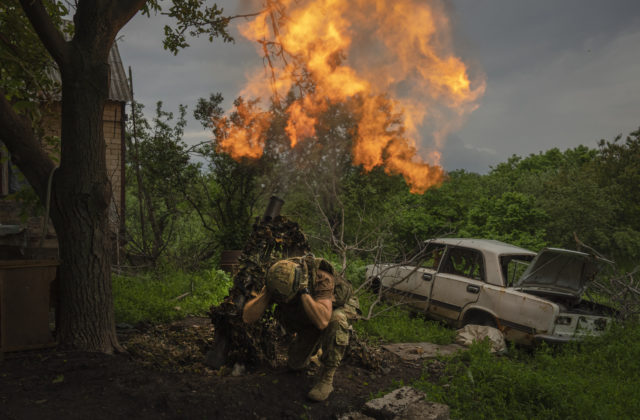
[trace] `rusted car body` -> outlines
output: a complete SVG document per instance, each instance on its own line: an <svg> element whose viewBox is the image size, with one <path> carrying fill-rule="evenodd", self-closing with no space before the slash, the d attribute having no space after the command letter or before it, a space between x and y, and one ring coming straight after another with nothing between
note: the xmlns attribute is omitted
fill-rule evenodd
<svg viewBox="0 0 640 420"><path fill-rule="evenodd" d="M588 283L597 273L601 265L608 262L581 252L559 249L547 248L538 253L497 241L478 239L440 238L427 241L423 257L414 264L376 264L367 267L367 275L376 291L381 288L385 298L398 302L404 302L413 310L423 313L430 318L444 321L455 327L471 324L489 325L501 329L507 340L526 345L539 341L564 342L605 332L613 311L605 306L580 300Z"/></svg>

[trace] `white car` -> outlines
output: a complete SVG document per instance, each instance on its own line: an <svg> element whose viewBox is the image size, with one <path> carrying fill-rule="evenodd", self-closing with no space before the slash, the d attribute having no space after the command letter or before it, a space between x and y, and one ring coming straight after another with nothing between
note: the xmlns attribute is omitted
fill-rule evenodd
<svg viewBox="0 0 640 420"><path fill-rule="evenodd" d="M547 247L537 254L528 250L494 240L442 238L426 241L426 247L414 264L377 264L367 266L367 277L376 291L380 290L385 298L406 303L412 310L421 312L431 318L444 321L456 327L471 324L487 325L499 328L507 340L522 344L531 344L537 341L564 342L590 335L596 335L605 331L614 312L611 308L581 299L587 285L595 276L603 265L612 262L581 252Z"/></svg>

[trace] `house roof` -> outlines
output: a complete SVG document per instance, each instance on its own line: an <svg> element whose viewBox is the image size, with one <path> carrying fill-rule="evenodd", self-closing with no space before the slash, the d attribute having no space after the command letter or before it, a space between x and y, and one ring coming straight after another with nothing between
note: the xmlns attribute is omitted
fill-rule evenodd
<svg viewBox="0 0 640 420"><path fill-rule="evenodd" d="M110 51L109 56L110 73L111 77L109 89L109 99L114 101L123 102L129 102L132 100L132 96L130 88L118 49L117 41L115 41Z"/></svg>
<svg viewBox="0 0 640 420"><path fill-rule="evenodd" d="M110 77L109 94L108 99L117 102L129 102L132 100L132 96L131 92L117 44L115 40L109 54L108 61L110 68ZM61 83L60 73L56 70L53 75L54 79ZM56 99L60 99L59 93ZM69 37L66 33L64 37Z"/></svg>

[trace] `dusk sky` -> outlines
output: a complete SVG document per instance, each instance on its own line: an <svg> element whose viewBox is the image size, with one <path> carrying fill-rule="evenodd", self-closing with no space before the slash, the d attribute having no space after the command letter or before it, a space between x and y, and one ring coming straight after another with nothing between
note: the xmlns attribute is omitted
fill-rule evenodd
<svg viewBox="0 0 640 420"><path fill-rule="evenodd" d="M487 86L478 108L467 117L461 128L450 134L443 150L442 163L446 170L464 169L481 173L514 154L524 156L557 147L562 150L583 144L593 148L601 138L611 139L618 134L625 135L640 128L640 2L636 0L566 0L562 1L540 0L454 0L447 2L455 38L455 54L473 69L486 75ZM234 31L235 44L210 43L205 39L191 40L191 47L174 56L162 48L164 16L145 17L138 15L122 29L119 38L119 47L125 67L132 66L135 98L146 106L148 116L152 115L156 101L163 100L165 110L176 112L179 104L187 104L190 113L199 97L208 97L209 93L221 92L228 107L242 88L247 72L263 64L253 45ZM191 143L211 137L194 121L190 121L184 138ZM251 8L251 1L226 1L225 13L245 12Z"/></svg>

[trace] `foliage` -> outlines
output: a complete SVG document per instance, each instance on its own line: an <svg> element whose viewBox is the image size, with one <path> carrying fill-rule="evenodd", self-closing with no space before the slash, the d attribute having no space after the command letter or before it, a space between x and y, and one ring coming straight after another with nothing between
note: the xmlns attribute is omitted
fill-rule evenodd
<svg viewBox="0 0 640 420"><path fill-rule="evenodd" d="M143 106L139 104L134 105L134 117L128 121L127 143L128 153L126 183L127 193L127 215L128 251L154 264L180 236L179 225L184 225L191 209L182 201L176 192L189 189L198 172L198 166L190 162L190 157L187 146L182 139L185 123L185 107L181 106L178 120L173 125L173 114L162 109L162 102L157 102L156 115L151 126L142 113Z"/></svg>
<svg viewBox="0 0 640 420"><path fill-rule="evenodd" d="M262 167L259 162L247 160L238 162L216 149L216 143L204 142L190 147L183 141L186 107L181 105L178 118L174 121L173 114L162 110L162 103L158 102L153 125L149 123L141 112L143 105L135 104L135 119L129 120L127 142L127 228L130 241L128 247L129 253L138 261L143 260L155 266L161 257L185 268L195 268L222 249L241 249L250 233L254 215L254 207L260 196L257 180ZM204 126L212 127L216 118L221 118L223 113L219 105L223 99L220 94L214 94L208 100L200 98L193 115L200 120ZM224 134L216 126L216 131L220 136Z"/></svg>
<svg viewBox="0 0 640 420"><path fill-rule="evenodd" d="M224 10L215 3L207 7L205 0L172 0L171 5L164 14L175 19L175 26L165 25L164 32L163 47L171 52L175 55L182 49L189 47L185 34L186 32L192 37L198 37L205 34L210 42L217 38L221 38L224 42L232 42L233 39L226 29L231 19L232 18L223 15ZM157 13L162 11L159 1L153 0L146 3L143 12L149 16L152 10Z"/></svg>
<svg viewBox="0 0 640 420"><path fill-rule="evenodd" d="M223 117L224 112L220 106L223 98L219 93L210 95L209 99L200 98L194 111L194 117L200 121L203 127L212 129L215 137L213 142L203 143L197 149L197 153L206 161L206 170L200 173L192 191L182 190L183 195L199 215L204 228L212 232L221 249L233 250L242 248L250 233L254 216L254 209L261 196L262 190L259 186L259 178L265 170L265 163L263 159L245 159L235 160L219 148L220 142L228 136L229 130L244 123L238 112L234 112L227 118ZM235 100L236 109L245 105L241 97Z"/></svg>
<svg viewBox="0 0 640 420"><path fill-rule="evenodd" d="M640 408L640 401L637 397L637 384L640 379L640 325L636 324L616 325L607 335L558 348L542 346L532 352L511 347L508 357L501 357L490 354L488 343L477 343L466 352L441 359L447 364L443 374L433 382L432 367L441 362L427 362L422 377L413 385L427 393L429 400L449 404L452 418L562 419L566 418L587 419L633 418Z"/></svg>
<svg viewBox="0 0 640 420"><path fill-rule="evenodd" d="M624 142L621 141L622 136L618 136L612 141L601 140L599 147L595 170L600 184L606 187L609 193L604 199L610 199L612 204L611 217L606 221L609 229L607 248L612 256L617 257L618 262L629 266L640 261L640 128L627 136Z"/></svg>
<svg viewBox="0 0 640 420"><path fill-rule="evenodd" d="M204 316L212 305L217 305L226 296L231 285L231 281L227 273L219 270L206 270L196 273L190 273L174 270L159 270L136 275L113 275L113 282L114 301L116 322L134 324L141 321L154 322L166 322L184 317L188 315L197 315ZM185 294L189 294L180 300L175 299Z"/></svg>
<svg viewBox="0 0 640 420"><path fill-rule="evenodd" d="M463 228L466 221L466 216L473 205L483 197L485 187L483 182L484 178L479 175L461 170L449 173L448 179L438 188L434 188L427 191L421 196L412 195L407 193L398 199L405 202L404 207L394 206L405 211L393 212L393 231L398 234L395 246L399 249L406 247L413 249L416 244L430 238L453 234Z"/></svg>
<svg viewBox="0 0 640 420"><path fill-rule="evenodd" d="M354 290L361 286L365 282L366 278L366 269L367 261L363 259L354 258L350 259L346 270L342 275L351 283L354 288ZM319 256L332 262L335 267L337 262L335 255L328 253Z"/></svg>
<svg viewBox="0 0 640 420"><path fill-rule="evenodd" d="M57 71L57 66L40 41L33 27L28 20L17 0L6 0L0 6L0 88L12 104L15 111L21 113L28 113L32 117L40 114L40 100L46 100L51 101L55 95L60 93L60 83L50 76ZM66 31L70 31L70 26L65 26L62 19L68 12L65 6L60 2L44 2L45 6L55 26L62 28Z"/></svg>
<svg viewBox="0 0 640 420"><path fill-rule="evenodd" d="M484 197L480 199L469 209L467 222L460 231L460 236L469 237L490 238L526 248L539 249L545 245L545 224L547 217L545 213L537 207L535 197L518 192L506 192L498 197Z"/></svg>

